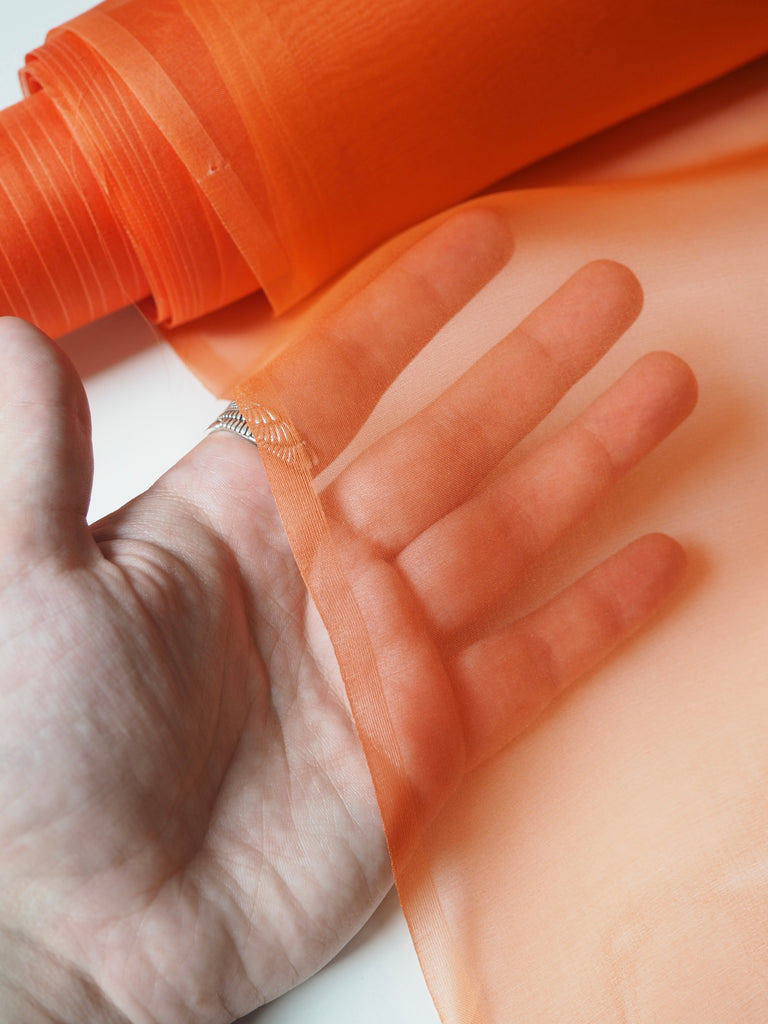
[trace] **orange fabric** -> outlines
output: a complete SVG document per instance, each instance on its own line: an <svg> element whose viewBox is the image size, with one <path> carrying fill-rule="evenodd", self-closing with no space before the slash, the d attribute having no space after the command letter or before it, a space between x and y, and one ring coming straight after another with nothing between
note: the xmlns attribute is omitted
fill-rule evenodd
<svg viewBox="0 0 768 1024"><path fill-rule="evenodd" d="M255 427L264 405L308 442L290 461L266 445L263 458L299 564L331 633L379 797L401 898L431 991L445 1023L673 1021L677 1024L763 1023L768 1012L764 793L768 779L764 720L766 447L768 204L768 65L765 60L523 171L472 205L501 212L516 242L510 265L445 326L398 323L385 356L402 373L379 404L355 392L353 360L339 360L323 325L430 225L418 223L319 294L307 295L377 243L536 160L749 61L768 47L768 9L763 2L478 3L241 2L112 0L53 34L27 65L28 101L2 115L0 217L13 228L0 268L0 302L57 333L129 299L142 299L160 322L177 323L207 315L176 335L177 347L215 390L232 389ZM561 701L519 741L456 758L466 729L449 693L422 691L375 647L375 613L352 584L353 547L334 536L328 495L339 470L440 392L577 267L605 255L632 265L646 289L645 313L616 349L556 410L544 429L551 432L641 351L667 346L692 362L703 397L696 418L622 486L591 523L554 548L541 573L524 579L515 612L523 613L564 582L647 528L680 535L694 554L688 590L657 625ZM509 678L503 673L489 683L477 720L484 735L507 697ZM429 342L417 360L397 345L413 326ZM311 459L342 451L318 476ZM36 199L21 204L32 172ZM330 405L345 406L347 417L324 416ZM296 308L270 320L266 299L279 309ZM419 497L403 493L404 517ZM448 465L456 451L434 453Z"/></svg>
<svg viewBox="0 0 768 1024"><path fill-rule="evenodd" d="M71 302L49 302L21 283L0 279L3 312L22 312L55 336L94 316L140 297L153 319L168 325L185 323L262 287L275 310L286 310L385 238L473 194L519 167L750 60L768 44L768 10L756 0L723 4L716 0L627 0L619 10L604 1L488 4L485 0L398 0L383 6L351 0L260 0L109 0L59 29L30 57L23 78L29 92L46 91L53 105L22 106L5 119L13 138L1 152L0 181L34 181L51 207L63 206L77 233L92 233L100 249L117 235L134 250L105 271L108 283ZM56 218L24 218L28 233L15 229L3 265L27 266L43 260L57 282L78 282L80 258L62 239ZM44 163L24 150L31 119L60 147ZM207 367L200 335L195 342L199 370L219 389L225 386L216 358ZM104 193L83 212L78 198L85 173ZM23 209L24 190L14 189L9 205ZM62 119L76 144L60 143Z"/></svg>
<svg viewBox="0 0 768 1024"><path fill-rule="evenodd" d="M618 184L604 166L605 181L511 192L476 201L507 216L517 244L509 267L443 329L373 410L355 410L355 399L345 398L355 436L328 434L319 395L334 394L333 373L301 348L361 286L383 273L400 240L280 329L283 353L235 391L243 410L266 406L295 427L314 451L345 449L312 485L312 463L288 464L274 451L263 454L294 551L335 642L387 827L398 889L432 995L445 1022L571 1021L582 1024L659 1020L682 1024L761 1023L768 1012L764 793L768 777L765 671L767 562L764 553L768 437L765 267L768 261L768 121L751 116L768 102L768 66L763 62L741 122L752 131L752 152L701 165L691 145L685 170L679 165L681 133L663 133L634 155L641 168L655 153L656 173L631 178L629 156ZM696 417L612 498L593 521L556 547L541 572L523 582L515 612L527 610L638 534L658 527L684 539L694 562L686 591L653 629L602 667L515 743L476 766L463 763L467 724L455 719L455 697L403 679L376 650L375 619L355 586L355 564L347 546L332 542L335 507L326 496L337 473L444 388L582 262L608 253L637 269L646 290L646 311L619 346L548 419L548 436L643 351L664 346L686 357L699 376L702 398ZM498 678L488 677L484 715L500 715L513 680L507 665ZM396 698L404 686L423 730L415 750ZM403 492L402 517L407 519L421 492ZM596 180L602 169L582 154ZM664 174L671 153L677 166Z"/></svg>
<svg viewBox="0 0 768 1024"><path fill-rule="evenodd" d="M0 310L31 320L51 334L59 334L79 324L93 321L106 311L146 296L150 288L125 231L112 216L110 206L82 153L70 145L70 132L50 97L43 92L4 111L0 120L0 217L3 241L0 247Z"/></svg>

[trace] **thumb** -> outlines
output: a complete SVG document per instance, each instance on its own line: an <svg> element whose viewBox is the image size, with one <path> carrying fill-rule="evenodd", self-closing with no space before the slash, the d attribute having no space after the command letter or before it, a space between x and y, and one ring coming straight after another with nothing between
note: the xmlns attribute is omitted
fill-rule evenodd
<svg viewBox="0 0 768 1024"><path fill-rule="evenodd" d="M63 353L39 331L22 320L0 316L0 565L7 569L54 556L68 561L82 559L90 542L86 519L93 474L90 417L85 391L75 369Z"/></svg>

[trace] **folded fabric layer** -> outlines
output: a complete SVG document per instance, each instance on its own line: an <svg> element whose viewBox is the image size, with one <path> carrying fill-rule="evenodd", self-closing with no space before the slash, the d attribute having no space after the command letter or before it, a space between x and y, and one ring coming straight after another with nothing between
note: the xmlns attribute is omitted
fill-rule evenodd
<svg viewBox="0 0 768 1024"><path fill-rule="evenodd" d="M104 312L145 297L150 289L128 234L112 214L111 204L80 150L72 145L69 130L51 98L43 92L4 111L0 119L0 224L3 228L0 249L0 313L17 315L33 321L51 334L97 319Z"/></svg>
<svg viewBox="0 0 768 1024"><path fill-rule="evenodd" d="M491 4L486 0L395 0L382 6L350 0L260 0L109 0L58 29L29 59L23 78L28 93L45 92L51 103L24 104L6 116L0 173L11 221L21 209L26 230L5 231L1 309L29 317L55 336L120 304L142 298L152 317L164 325L186 322L262 287L274 308L283 311L390 235L474 194L517 168L746 62L768 47L768 9L752 0L731 3L629 0L618 9L601 1ZM105 284L85 287L80 250L61 238L80 237L90 250L89 233L98 251L116 238L125 258L105 261ZM29 284L41 263L53 281L40 295ZM20 181L25 183L43 214L29 217ZM47 142L29 149L35 129Z"/></svg>

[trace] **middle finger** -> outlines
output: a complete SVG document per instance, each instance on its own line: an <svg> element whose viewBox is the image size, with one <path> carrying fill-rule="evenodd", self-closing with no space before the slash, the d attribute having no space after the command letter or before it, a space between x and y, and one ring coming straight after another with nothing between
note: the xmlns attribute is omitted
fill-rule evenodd
<svg viewBox="0 0 768 1024"><path fill-rule="evenodd" d="M432 524L466 499L495 465L555 406L571 386L589 370L633 322L642 306L642 292L634 275L624 265L600 260L581 269L435 401L369 449L346 469L323 496L328 510L375 544L384 556L393 557Z"/></svg>

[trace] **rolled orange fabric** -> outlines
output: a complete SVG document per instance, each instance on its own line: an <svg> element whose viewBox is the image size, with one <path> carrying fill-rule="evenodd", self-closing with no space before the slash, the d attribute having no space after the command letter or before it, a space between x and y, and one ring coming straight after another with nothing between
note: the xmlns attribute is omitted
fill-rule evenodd
<svg viewBox="0 0 768 1024"><path fill-rule="evenodd" d="M0 183L7 183L1 309L28 317L55 336L122 304L143 299L145 310L161 324L183 324L262 287L276 311L287 309L378 243L402 229L472 195L517 168L746 62L768 46L768 11L758 2L630 0L618 9L602 0L543 4L397 0L381 6L351 0L283 2L272 0L109 0L59 29L30 57L23 78L33 99L5 115ZM90 260L106 280L91 288L76 237L89 252L116 251L112 258ZM29 287L40 273L47 287Z"/></svg>

